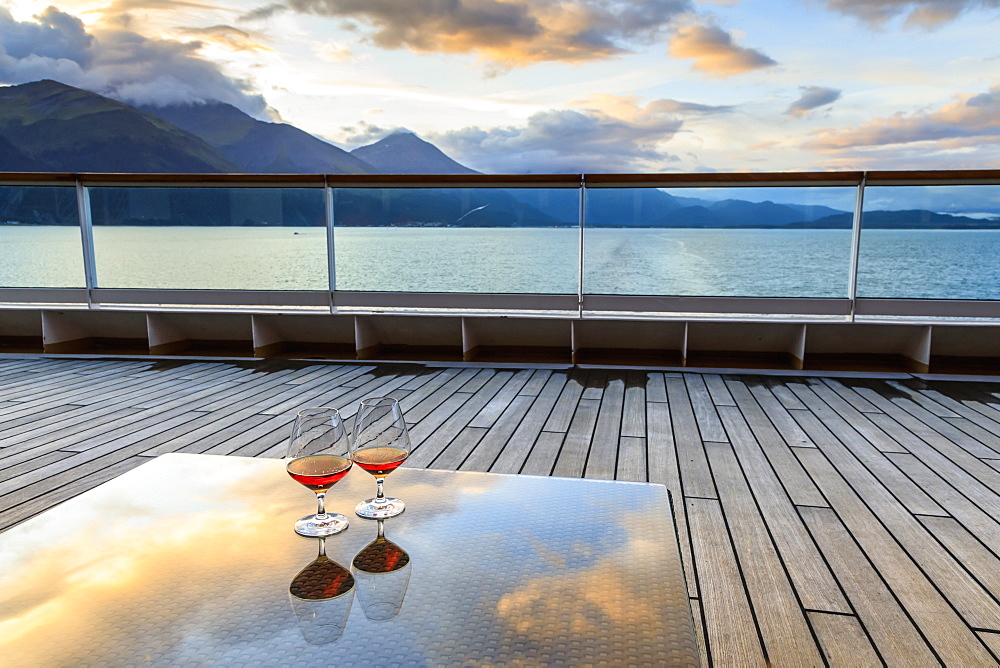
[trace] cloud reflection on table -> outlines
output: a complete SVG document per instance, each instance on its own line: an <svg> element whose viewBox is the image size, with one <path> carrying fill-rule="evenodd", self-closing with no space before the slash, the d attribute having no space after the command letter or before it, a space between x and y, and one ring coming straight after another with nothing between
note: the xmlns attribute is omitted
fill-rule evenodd
<svg viewBox="0 0 1000 668"><path fill-rule="evenodd" d="M655 588L673 568L658 533L669 510L663 494L642 496L647 488L567 480L399 469L394 488L408 503L408 512L387 522L380 538L376 523L352 518L349 531L325 539L323 555L314 539L301 538L289 528L312 493L287 478L280 461L170 455L138 468L71 502L64 511L41 516L4 533L0 541L0 656L5 666L71 665L269 663L294 655L297 661L372 662L379 658L415 666L482 661L543 663L585 657L643 658L671 631L677 617ZM348 475L329 497L330 510L348 510L370 492L370 477ZM543 503L549 493L575 510L555 519ZM298 605L328 604L331 613L303 613ZM308 572L318 575L316 589L295 583ZM385 580L370 588L362 580L367 569ZM333 564L351 565L355 588ZM368 603L385 599L381 611ZM310 592L333 596L310 600ZM635 510L622 513L626 500Z"/></svg>

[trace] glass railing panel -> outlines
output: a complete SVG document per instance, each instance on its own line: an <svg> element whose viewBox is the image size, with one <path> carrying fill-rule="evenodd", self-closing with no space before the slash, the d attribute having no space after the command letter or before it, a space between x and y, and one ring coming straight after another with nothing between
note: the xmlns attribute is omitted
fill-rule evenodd
<svg viewBox="0 0 1000 668"><path fill-rule="evenodd" d="M82 245L75 187L0 186L0 287L35 287L50 288L85 287L85 280Z"/></svg>
<svg viewBox="0 0 1000 668"><path fill-rule="evenodd" d="M576 294L578 278L578 190L570 189L389 188L385 189L342 188L334 190L336 288L346 291Z"/></svg>
<svg viewBox="0 0 1000 668"><path fill-rule="evenodd" d="M744 188L594 188L587 190L584 266L584 290L589 294L812 298L817 297L844 298L848 297L852 222L857 190L851 187L748 187Z"/></svg>
<svg viewBox="0 0 1000 668"><path fill-rule="evenodd" d="M110 288L233 290L327 290L328 274L325 211L322 188L212 188L96 187L90 188L98 287Z"/></svg>
<svg viewBox="0 0 1000 668"><path fill-rule="evenodd" d="M1000 300L1000 186L963 186L873 186L866 188L862 224L858 273L857 297L882 298Z"/></svg>

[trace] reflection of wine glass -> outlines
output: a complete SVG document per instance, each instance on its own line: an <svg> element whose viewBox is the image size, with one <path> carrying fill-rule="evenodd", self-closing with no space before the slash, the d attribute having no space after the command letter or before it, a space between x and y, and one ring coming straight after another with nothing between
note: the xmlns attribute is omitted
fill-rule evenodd
<svg viewBox="0 0 1000 668"><path fill-rule="evenodd" d="M383 491L383 479L404 462L410 452L410 443L406 425L399 403L393 398L370 398L362 401L355 422L351 456L357 465L375 476L377 483L377 497L364 500L356 506L356 513L363 518L374 519L390 517L403 513L405 507L404 502L398 499L385 497Z"/></svg>
<svg viewBox="0 0 1000 668"><path fill-rule="evenodd" d="M411 562L408 553L384 536L384 520L378 519L378 537L358 553L352 561L352 569L357 582L357 596L367 618L376 621L384 621L395 617L401 607L407 588L411 570Z"/></svg>
<svg viewBox="0 0 1000 668"><path fill-rule="evenodd" d="M350 571L325 556L325 538L319 537L319 553L316 559L295 576L289 586L289 600L297 618L302 636L310 644L319 645L331 643L340 638L346 625L353 598L352 593L355 587L355 579Z"/></svg>
<svg viewBox="0 0 1000 668"><path fill-rule="evenodd" d="M295 531L301 535L315 537L335 534L347 529L349 523L345 515L325 513L325 496L328 489L346 475L352 466L349 442L340 414L335 408L305 408L296 415L285 459L287 471L292 478L317 493L318 513L301 518L295 524Z"/></svg>

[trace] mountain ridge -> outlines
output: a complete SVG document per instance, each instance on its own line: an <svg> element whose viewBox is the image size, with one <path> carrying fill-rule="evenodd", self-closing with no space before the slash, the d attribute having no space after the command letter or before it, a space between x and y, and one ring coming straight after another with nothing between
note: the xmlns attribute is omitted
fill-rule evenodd
<svg viewBox="0 0 1000 668"><path fill-rule="evenodd" d="M223 102L143 109L49 79L0 88L0 170L15 172L269 173L430 174L478 174L411 132L399 132L348 152L289 124L260 121ZM535 226L575 226L579 212L579 198L543 188L338 189L337 224L361 226L417 225L471 227ZM854 214L823 206L730 199L717 201L674 195L654 187L591 190L585 214L587 227L833 229L850 229ZM867 229L999 229L1000 220L910 210L865 212L864 224ZM182 210L190 216L192 192L170 196L165 210L137 209L109 220L107 224L172 224ZM4 222L56 221L43 210L18 212L15 206ZM291 195L288 204L290 226L317 214ZM206 207L220 213L229 205L206 198ZM232 224L233 216L219 215Z"/></svg>

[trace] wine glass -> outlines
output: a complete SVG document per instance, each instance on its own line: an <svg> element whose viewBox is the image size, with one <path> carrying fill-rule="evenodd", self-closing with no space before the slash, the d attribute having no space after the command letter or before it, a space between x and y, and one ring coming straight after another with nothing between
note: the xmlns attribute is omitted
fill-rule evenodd
<svg viewBox="0 0 1000 668"><path fill-rule="evenodd" d="M325 496L328 489L346 475L352 466L349 441L341 416L335 408L305 408L296 415L285 459L287 471L292 478L317 493L318 513L299 519L294 525L296 533L304 536L315 537L337 534L347 529L350 523L344 515L325 512Z"/></svg>
<svg viewBox="0 0 1000 668"><path fill-rule="evenodd" d="M318 557L294 577L289 586L289 599L303 637L309 644L320 645L335 642L342 635L349 616L356 581L352 573L341 565L329 559L325 553L325 538L320 536Z"/></svg>
<svg viewBox="0 0 1000 668"><path fill-rule="evenodd" d="M378 519L378 531L377 538L358 553L352 561L352 569L357 585L357 597L367 619L375 621L385 621L396 616L400 610L408 585L411 569L411 561L407 552L384 536L384 519Z"/></svg>
<svg viewBox="0 0 1000 668"><path fill-rule="evenodd" d="M405 510L405 503L399 499L385 497L383 491L383 479L407 459L410 449L410 443L406 425L400 406L394 398L369 398L362 401L355 420L351 457L358 466L375 476L377 484L377 496L360 502L355 509L358 516L369 519L387 518L400 514Z"/></svg>

